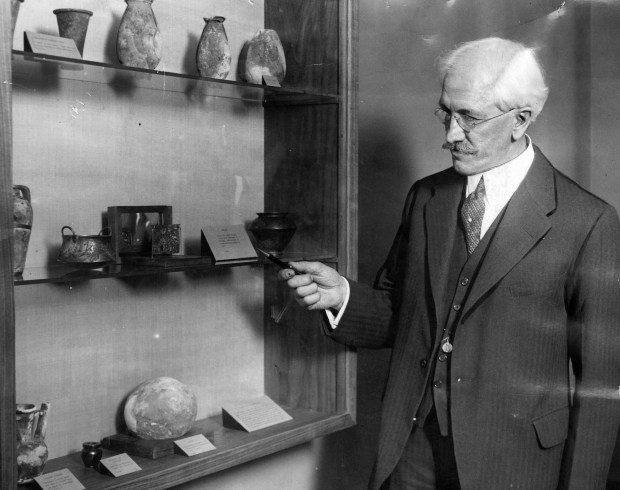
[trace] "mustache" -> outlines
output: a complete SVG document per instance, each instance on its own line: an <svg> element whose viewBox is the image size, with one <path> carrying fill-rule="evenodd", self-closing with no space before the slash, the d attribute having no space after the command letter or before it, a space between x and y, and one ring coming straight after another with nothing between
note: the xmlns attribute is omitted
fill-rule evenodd
<svg viewBox="0 0 620 490"><path fill-rule="evenodd" d="M442 149L446 150L455 151L466 154L473 155L479 153L474 148L466 144L460 143L449 143L447 142L442 145Z"/></svg>

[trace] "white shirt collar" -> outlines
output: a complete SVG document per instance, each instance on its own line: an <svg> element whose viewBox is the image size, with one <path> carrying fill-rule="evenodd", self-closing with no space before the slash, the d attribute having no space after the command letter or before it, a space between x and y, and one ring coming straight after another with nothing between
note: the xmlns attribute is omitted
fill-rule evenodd
<svg viewBox="0 0 620 490"><path fill-rule="evenodd" d="M529 136L525 134L527 146L525 150L518 156L512 160L482 173L473 175L467 177L467 187L466 191L468 195L475 190L482 176L484 176L485 184L485 190L488 199L491 203L498 194L504 195L509 190L510 197L522 181L530 167L534 159L534 150Z"/></svg>
<svg viewBox="0 0 620 490"><path fill-rule="evenodd" d="M474 191L482 176L484 176L485 191L486 195L485 200L485 212L482 225L481 236L485 233L497 216L508 202L525 177L534 160L534 149L530 137L525 134L527 146L525 150L518 156L511 161L482 173L467 177L467 195Z"/></svg>

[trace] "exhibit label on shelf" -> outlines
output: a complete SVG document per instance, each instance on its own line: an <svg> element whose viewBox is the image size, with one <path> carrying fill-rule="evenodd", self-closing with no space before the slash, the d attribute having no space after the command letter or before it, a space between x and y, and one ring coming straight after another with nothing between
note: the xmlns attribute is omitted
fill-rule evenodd
<svg viewBox="0 0 620 490"><path fill-rule="evenodd" d="M85 488L68 469L62 469L33 478L42 490L85 490Z"/></svg>
<svg viewBox="0 0 620 490"><path fill-rule="evenodd" d="M82 59L82 58L73 39L28 31L24 31L24 51L31 52L36 54L51 55L68 58Z"/></svg>
<svg viewBox="0 0 620 490"><path fill-rule="evenodd" d="M176 446L187 456L192 456L206 452L216 449L214 445L202 434L198 434L193 436L173 441Z"/></svg>
<svg viewBox="0 0 620 490"><path fill-rule="evenodd" d="M241 429L250 432L275 425L292 419L292 417L272 400L266 396L262 396L250 400L232 404L228 404L222 408L223 424L226 428Z"/></svg>
<svg viewBox="0 0 620 490"><path fill-rule="evenodd" d="M100 460L100 464L104 466L114 477L117 477L142 470L125 452L120 454Z"/></svg>
<svg viewBox="0 0 620 490"><path fill-rule="evenodd" d="M222 264L249 261L258 259L257 254L243 225L231 225L227 226L212 226L202 228L201 247L201 254L213 257L215 264Z"/></svg>
<svg viewBox="0 0 620 490"><path fill-rule="evenodd" d="M269 75L263 74L263 79L266 85L269 86L275 87L279 87L281 86L277 78L278 77L272 76L274 75Z"/></svg>

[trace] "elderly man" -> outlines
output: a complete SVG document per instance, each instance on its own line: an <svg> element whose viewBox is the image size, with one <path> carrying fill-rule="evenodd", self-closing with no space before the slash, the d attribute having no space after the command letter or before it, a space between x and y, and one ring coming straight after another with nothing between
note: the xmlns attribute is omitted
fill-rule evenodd
<svg viewBox="0 0 620 490"><path fill-rule="evenodd" d="M445 129L445 148L451 152L453 167L415 182L407 198L397 236L372 288L343 278L334 270L317 262L293 262L279 276L293 289L298 302L310 309L325 310L325 331L335 340L352 346L393 349L384 399L377 457L370 484L370 489L561 490L604 489L620 419L620 226L615 210L556 170L525 133L543 107L548 91L533 49L507 40L492 38L466 43L440 60L442 89L436 114Z"/></svg>

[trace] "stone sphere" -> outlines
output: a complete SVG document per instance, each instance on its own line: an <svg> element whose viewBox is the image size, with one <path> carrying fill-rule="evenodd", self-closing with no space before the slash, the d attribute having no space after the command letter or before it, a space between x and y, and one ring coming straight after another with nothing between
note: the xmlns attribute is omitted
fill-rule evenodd
<svg viewBox="0 0 620 490"><path fill-rule="evenodd" d="M195 395L186 385L175 379L168 377L158 377L140 384L129 396L126 402L124 410L124 417L128 429L142 439L157 440L180 437L189 431L196 419L197 411L197 401Z"/></svg>

